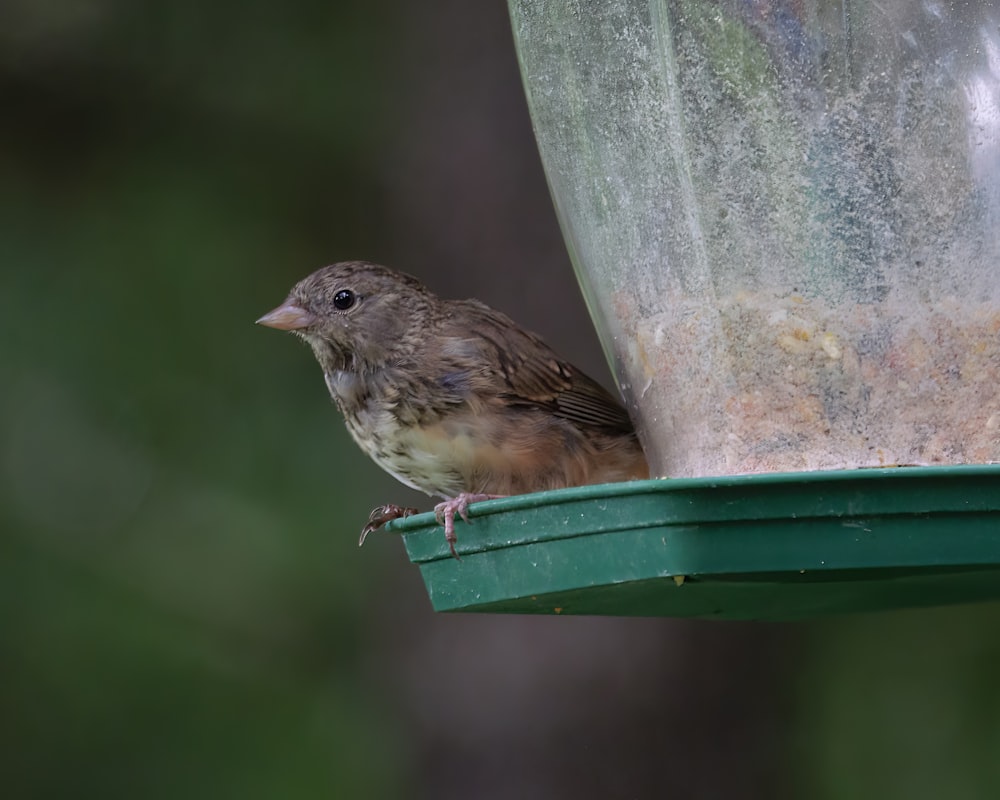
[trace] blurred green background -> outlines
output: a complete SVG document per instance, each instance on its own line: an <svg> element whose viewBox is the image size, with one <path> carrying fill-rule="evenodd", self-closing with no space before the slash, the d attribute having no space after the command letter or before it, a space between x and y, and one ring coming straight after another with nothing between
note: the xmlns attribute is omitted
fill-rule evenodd
<svg viewBox="0 0 1000 800"><path fill-rule="evenodd" d="M159 0L6 0L0 9L0 792L9 798L511 798L688 796L758 798L996 798L1000 791L1000 607L919 611L785 626L643 620L435 617L398 541L378 534L359 552L356 535L370 508L384 501L430 505L383 474L349 442L309 352L290 337L252 326L301 276L335 259L370 258L414 272L444 295L481 297L540 333L586 371L608 378L561 243L532 140L503 4L435 0L422 4Z"/></svg>

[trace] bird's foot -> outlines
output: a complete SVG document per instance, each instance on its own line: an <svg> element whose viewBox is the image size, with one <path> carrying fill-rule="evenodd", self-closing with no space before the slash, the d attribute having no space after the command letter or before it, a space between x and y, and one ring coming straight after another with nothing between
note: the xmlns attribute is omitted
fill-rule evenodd
<svg viewBox="0 0 1000 800"><path fill-rule="evenodd" d="M435 515L439 524L443 525L445 536L452 556L460 560L455 548L457 539L454 528L455 515L457 514L467 523L471 524L467 513L469 504L491 499L495 499L505 496L500 495L477 493L463 493L456 497L445 501L435 506Z"/></svg>
<svg viewBox="0 0 1000 800"><path fill-rule="evenodd" d="M368 534L380 528L388 522L393 520L407 517L414 514L418 513L418 509L407 507L403 507L393 504L389 504L373 508L367 523L362 530L359 541L359 547L363 545Z"/></svg>

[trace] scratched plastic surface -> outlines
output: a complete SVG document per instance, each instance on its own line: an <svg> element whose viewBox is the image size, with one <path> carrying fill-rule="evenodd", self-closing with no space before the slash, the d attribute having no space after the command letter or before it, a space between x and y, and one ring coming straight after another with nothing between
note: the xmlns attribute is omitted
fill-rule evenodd
<svg viewBox="0 0 1000 800"><path fill-rule="evenodd" d="M451 557L443 532L430 512L390 523L388 531L402 534L410 560L419 566L434 610L518 613L685 616L738 619L797 619L825 615L1000 599L1000 465L879 469L644 481L580 487L488 501L470 506L471 524L457 521L459 561Z"/></svg>
<svg viewBox="0 0 1000 800"><path fill-rule="evenodd" d="M562 0L509 0L513 29L538 145L577 274L656 475L698 476L907 464L960 464L1000 462L1000 38L1000 3L820 0L685 0L567 3Z"/></svg>

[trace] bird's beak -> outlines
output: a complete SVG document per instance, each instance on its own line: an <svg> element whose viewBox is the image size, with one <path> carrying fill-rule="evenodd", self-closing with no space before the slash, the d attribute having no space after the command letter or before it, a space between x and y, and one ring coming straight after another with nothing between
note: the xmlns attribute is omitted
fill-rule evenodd
<svg viewBox="0 0 1000 800"><path fill-rule="evenodd" d="M256 321L257 324L281 330L292 331L308 327L315 323L316 317L312 313L297 305L291 300L286 300L283 304L266 314Z"/></svg>

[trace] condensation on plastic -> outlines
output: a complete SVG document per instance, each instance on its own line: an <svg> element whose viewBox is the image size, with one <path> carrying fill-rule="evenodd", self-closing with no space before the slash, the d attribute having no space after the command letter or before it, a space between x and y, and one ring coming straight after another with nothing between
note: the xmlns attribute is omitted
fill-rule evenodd
<svg viewBox="0 0 1000 800"><path fill-rule="evenodd" d="M514 35L539 149L578 277L656 475L694 476L908 464L1000 462L1000 3L822 0L664 0L587 3L562 0L509 0Z"/></svg>

